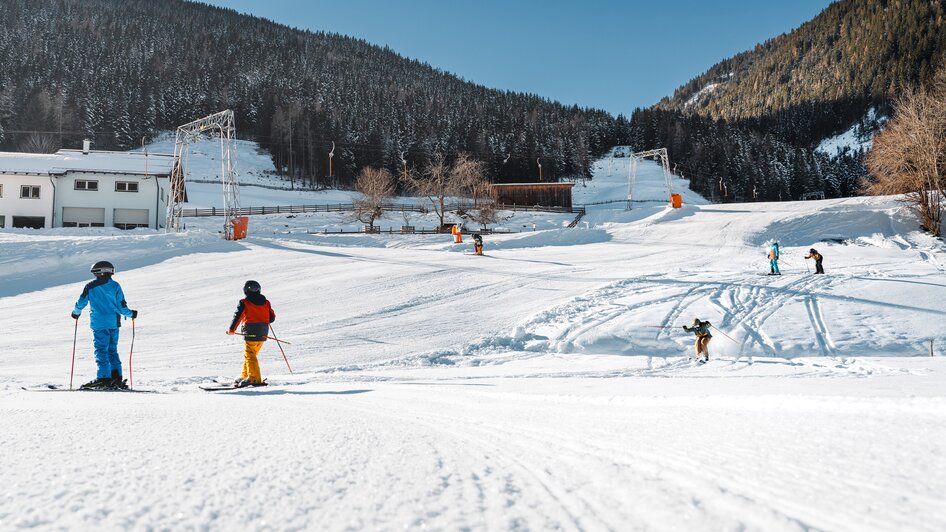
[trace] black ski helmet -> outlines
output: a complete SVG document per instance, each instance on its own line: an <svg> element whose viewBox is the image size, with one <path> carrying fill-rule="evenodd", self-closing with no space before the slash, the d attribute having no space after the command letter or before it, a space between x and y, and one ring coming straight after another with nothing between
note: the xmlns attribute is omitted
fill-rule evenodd
<svg viewBox="0 0 946 532"><path fill-rule="evenodd" d="M115 273L115 268L110 262L106 261L99 261L92 265L90 272L97 276L107 275L111 275Z"/></svg>
<svg viewBox="0 0 946 532"><path fill-rule="evenodd" d="M261 289L260 285L257 281L249 280L245 282L243 290L244 294L248 295L251 293L259 293Z"/></svg>

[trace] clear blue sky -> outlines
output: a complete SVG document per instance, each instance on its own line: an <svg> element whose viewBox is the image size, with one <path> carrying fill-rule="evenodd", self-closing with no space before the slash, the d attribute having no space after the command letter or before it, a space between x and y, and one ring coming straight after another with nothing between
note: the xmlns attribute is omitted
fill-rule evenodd
<svg viewBox="0 0 946 532"><path fill-rule="evenodd" d="M401 55L416 59L476 83L494 88L533 93L570 105L599 108L629 116L633 109L650 105L721 60L801 25L830 5L830 0L692 0L647 2L634 0L343 0L203 0L210 4L234 9L297 28L346 34L379 45L386 45Z"/></svg>

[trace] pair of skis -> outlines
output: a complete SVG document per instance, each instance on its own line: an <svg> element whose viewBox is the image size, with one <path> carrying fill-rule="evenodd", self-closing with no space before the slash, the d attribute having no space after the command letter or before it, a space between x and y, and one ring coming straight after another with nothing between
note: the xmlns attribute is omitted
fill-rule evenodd
<svg viewBox="0 0 946 532"><path fill-rule="evenodd" d="M161 393L155 390L148 390L125 388L68 388L60 385L46 384L35 387L21 387L24 391L43 392L52 392L56 391L67 392L98 392L121 393Z"/></svg>
<svg viewBox="0 0 946 532"><path fill-rule="evenodd" d="M206 391L211 391L244 390L268 386L268 382L264 379L261 384L252 385L238 386L234 383L228 383L216 380L215 379L213 384L200 385L199 388Z"/></svg>

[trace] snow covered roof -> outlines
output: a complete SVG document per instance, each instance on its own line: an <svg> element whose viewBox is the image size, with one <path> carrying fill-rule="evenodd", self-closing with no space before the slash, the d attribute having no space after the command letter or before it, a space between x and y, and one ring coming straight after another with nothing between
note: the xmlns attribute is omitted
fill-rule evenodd
<svg viewBox="0 0 946 532"><path fill-rule="evenodd" d="M0 152L0 173L63 175L70 172L79 172L141 174L169 176L174 163L174 156L167 154L147 154L140 152L89 151L85 153L81 150L68 150L64 149L52 154L40 154L9 152Z"/></svg>

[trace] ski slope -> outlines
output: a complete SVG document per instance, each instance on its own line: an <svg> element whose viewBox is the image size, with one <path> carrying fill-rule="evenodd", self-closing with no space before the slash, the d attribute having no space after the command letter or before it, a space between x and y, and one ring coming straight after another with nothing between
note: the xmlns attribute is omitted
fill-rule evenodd
<svg viewBox="0 0 946 532"><path fill-rule="evenodd" d="M327 214L253 216L248 240L230 243L217 238L219 219L187 219L187 234L81 229L0 231L0 303L5 312L0 363L0 467L6 482L0 502L0 529L298 529L835 530L943 530L946 524L941 495L946 491L946 331L946 251L942 242L923 235L895 198L713 205L686 190L683 209L667 209L662 173L652 162L640 165L631 209L626 211L627 176L617 160L596 162L593 180L575 188L575 203L614 202L592 206L577 229L561 228L571 217L513 217L503 222L522 233L488 236L485 257L470 256L471 244L454 245L448 236L308 234L349 222ZM68 384L73 334L77 334L76 384L90 380L94 373L87 313L76 330L69 314L95 260L114 261L130 306L141 313L134 325L134 386L157 394L26 392L21 386ZM197 389L200 383L237 376L242 362L240 339L224 335L246 279L258 280L278 315L274 325L294 374L273 342L265 344L259 360L270 387L210 393ZM693 339L679 327L698 317L716 325L706 366L688 360ZM782 277L767 276L766 241L782 242ZM827 276L808 275L804 256L812 246L824 254ZM132 328L126 321L120 343L126 375Z"/></svg>

